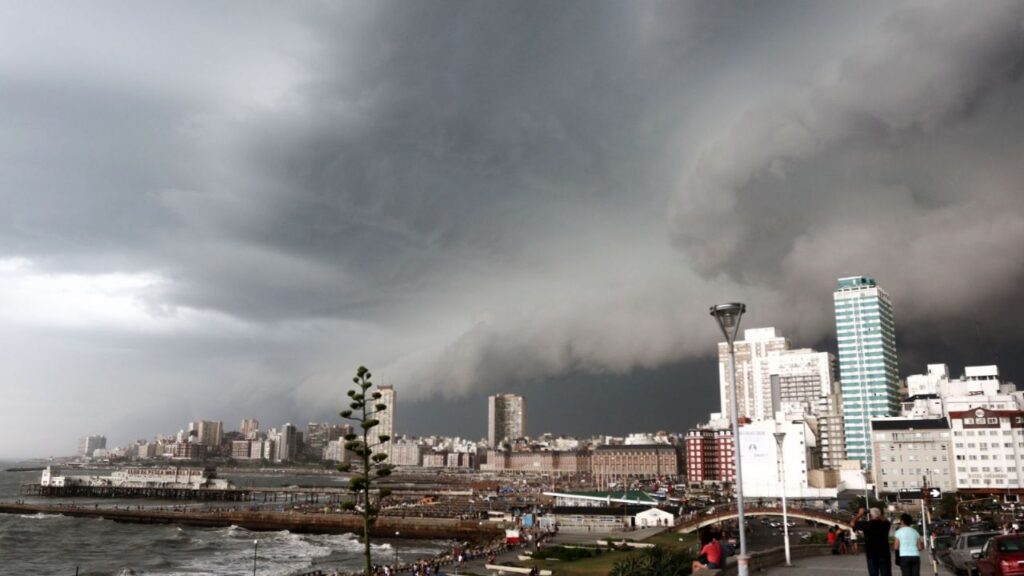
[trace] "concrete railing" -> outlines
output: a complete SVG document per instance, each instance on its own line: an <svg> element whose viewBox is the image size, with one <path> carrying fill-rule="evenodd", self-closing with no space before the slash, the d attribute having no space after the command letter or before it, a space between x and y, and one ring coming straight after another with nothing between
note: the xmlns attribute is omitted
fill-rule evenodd
<svg viewBox="0 0 1024 576"><path fill-rule="evenodd" d="M526 567L521 567L493 564L485 564L485 568L488 570L494 571L498 574L530 574L532 568ZM539 572L540 576L552 576L552 570L540 570Z"/></svg>
<svg viewBox="0 0 1024 576"><path fill-rule="evenodd" d="M785 551L783 547L779 547L767 550L750 553L750 561L749 565L751 573L755 573L764 568L785 563ZM827 545L797 545L791 547L791 559L795 560L801 558L816 556L827 555L831 553L831 547ZM693 574L712 576L736 576L738 568L734 557L730 557L727 565L723 569L700 571Z"/></svg>
<svg viewBox="0 0 1024 576"><path fill-rule="evenodd" d="M638 542L634 542L622 540L618 541L610 540L596 540L597 544L601 546L626 546L632 548L653 548L657 545L650 543Z"/></svg>
<svg viewBox="0 0 1024 576"><path fill-rule="evenodd" d="M684 517L676 525L676 531L682 533L690 533L704 527L737 517L737 510L733 508L724 508L712 514L704 513L695 514L691 517ZM838 525L844 530L852 530L848 521L826 513L814 510L795 508L788 511L788 518L806 520L825 525ZM744 513L746 517L763 516L783 516L780 508L770 508L746 507Z"/></svg>

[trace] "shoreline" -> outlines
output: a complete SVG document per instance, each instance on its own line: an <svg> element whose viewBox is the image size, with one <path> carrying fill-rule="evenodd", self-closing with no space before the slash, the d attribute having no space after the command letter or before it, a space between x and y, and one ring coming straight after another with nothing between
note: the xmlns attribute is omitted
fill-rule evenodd
<svg viewBox="0 0 1024 576"><path fill-rule="evenodd" d="M67 504L23 504L0 501L0 514L50 514L86 518L102 518L118 522L148 524L177 524L201 527L226 527L235 526L254 531L276 531L287 530L294 533L329 534L362 534L362 517L350 514L299 512L274 512L227 510L211 512L165 509L91 508ZM389 537L400 531L404 539L440 539L482 541L490 540L504 535L504 525L479 521L433 518L409 518L380 516L371 529L371 535L377 537Z"/></svg>

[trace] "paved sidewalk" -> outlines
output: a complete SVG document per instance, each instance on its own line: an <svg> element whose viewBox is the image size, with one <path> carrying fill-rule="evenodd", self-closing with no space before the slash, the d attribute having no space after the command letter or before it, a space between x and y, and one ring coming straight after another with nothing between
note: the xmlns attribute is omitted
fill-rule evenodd
<svg viewBox="0 0 1024 576"><path fill-rule="evenodd" d="M827 574L838 576L852 576L856 575L867 576L866 562L863 555L849 555L833 556L825 556L811 557L794 560L792 567L781 565L770 567L763 573L769 576L819 576ZM921 576L933 576L933 570L926 558L921 568ZM945 576L952 576L952 572L940 565L938 574ZM898 566L893 564L893 576L898 576L900 572Z"/></svg>

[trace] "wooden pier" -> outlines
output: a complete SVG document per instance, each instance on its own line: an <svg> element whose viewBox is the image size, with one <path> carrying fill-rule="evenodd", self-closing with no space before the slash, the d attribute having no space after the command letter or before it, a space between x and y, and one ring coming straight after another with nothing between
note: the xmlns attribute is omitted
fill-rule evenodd
<svg viewBox="0 0 1024 576"><path fill-rule="evenodd" d="M220 489L192 488L133 487L127 486L90 486L83 485L61 486L45 486L35 483L21 485L21 495L60 498L113 498L174 500L282 503L336 505L351 499L351 493L346 488L324 487L277 487Z"/></svg>

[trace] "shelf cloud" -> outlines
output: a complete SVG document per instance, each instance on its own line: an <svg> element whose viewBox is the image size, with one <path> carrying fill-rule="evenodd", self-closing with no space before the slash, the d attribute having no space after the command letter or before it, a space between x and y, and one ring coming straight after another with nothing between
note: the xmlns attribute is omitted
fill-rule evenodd
<svg viewBox="0 0 1024 576"><path fill-rule="evenodd" d="M115 4L84 7L41 2L5 8L0 27L0 355L5 367L0 437L11 438L41 413L54 423L34 447L0 445L0 456L70 451L76 436L100 431L116 442L176 430L192 419L258 417L270 425L332 416L354 367L365 363L399 390L403 403L450 402L455 410L477 410L481 394L576 379L621 384L638 372L679 379L679 367L709 364L718 336L706 308L721 300L744 300L751 310L747 325L776 325L797 344L816 345L831 338L831 290L837 276L872 274L894 297L903 352L910 361L944 361L928 355L936 349L981 353L992 339L1009 346L1024 340L1019 314L1007 312L1024 276L1024 202L1020 134L1024 134L1024 6L1017 2L872 2L847 5L792 3L642 2L346 2L326 4ZM650 426L684 428L709 407L679 408L683 396L717 384L693 376L651 413ZM412 409L399 414L399 428L479 435ZM544 426L574 432L579 413L602 409L584 398Z"/></svg>

